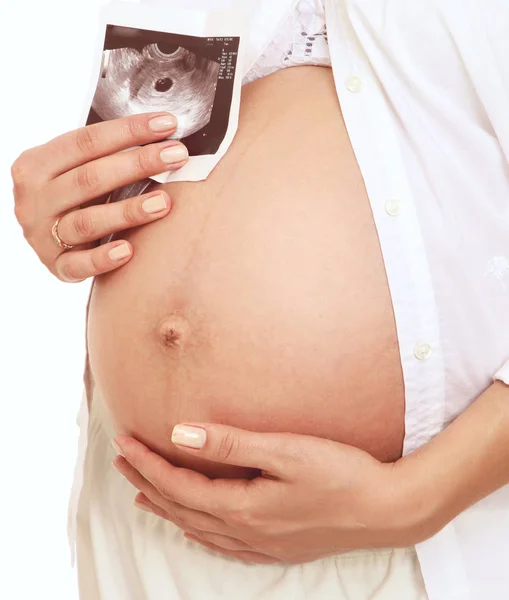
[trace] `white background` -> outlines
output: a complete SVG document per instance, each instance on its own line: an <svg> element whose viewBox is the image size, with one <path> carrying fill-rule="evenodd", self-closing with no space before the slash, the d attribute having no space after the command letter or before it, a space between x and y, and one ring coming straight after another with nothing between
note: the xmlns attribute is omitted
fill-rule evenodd
<svg viewBox="0 0 509 600"><path fill-rule="evenodd" d="M84 359L84 317L89 284L64 284L55 279L39 261L24 239L14 216L10 165L23 150L46 142L60 134L79 127L90 76L98 13L105 0L22 0L16 3L2 0L0 10L1 29L0 52L2 58L0 176L0 377L0 556L0 598L7 600L42 598L73 600L78 598L75 570L71 569L66 533L67 507L77 449L76 417L81 396Z"/></svg>

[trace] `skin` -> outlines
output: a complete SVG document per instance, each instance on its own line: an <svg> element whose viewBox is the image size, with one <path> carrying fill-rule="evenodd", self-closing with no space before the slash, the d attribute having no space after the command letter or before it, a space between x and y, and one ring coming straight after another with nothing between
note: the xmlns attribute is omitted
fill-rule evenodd
<svg viewBox="0 0 509 600"><path fill-rule="evenodd" d="M432 536L463 511L509 482L509 387L497 381L447 428L429 443L393 464L383 464L359 449L322 439L292 434L260 434L216 424L189 424L205 432L205 442L201 449L180 447L184 451L212 461L260 468L263 474L253 480L212 480L191 470L176 467L131 437L118 435L113 444L119 454L112 465L140 491L134 502L139 508L171 521L184 530L188 538L224 555L252 563L303 563L357 548L405 547L417 544Z"/></svg>
<svg viewBox="0 0 509 600"><path fill-rule="evenodd" d="M214 465L167 447L167 432L181 420L216 422L263 433L285 431L330 439L360 447L385 463L401 457L404 432L404 395L398 344L389 290L371 208L341 114L330 69L300 67L281 71L244 87L237 135L229 151L205 181L172 183L162 186L173 199L172 217L126 234L136 253L128 268L96 278L89 306L88 345L90 372L118 433L130 434L173 462L218 477L256 476L232 465Z"/></svg>
<svg viewBox="0 0 509 600"><path fill-rule="evenodd" d="M128 425L141 431L141 436L120 436L115 439L124 457L118 457L113 464L141 493L136 498L137 506L175 523L191 539L211 549L247 562L264 563L278 562L301 563L360 548L410 547L432 536L463 510L509 481L508 390L504 384L495 384L444 432L418 451L391 464L375 456L373 450L317 436L294 433L262 432L245 427L229 426L224 419L192 419L180 421L206 432L206 442L202 449L190 449L169 442L171 427L163 411L155 417L158 427L146 428L147 418L133 418ZM114 312L101 302L104 313L95 331L102 336L92 343L103 351L93 350L103 392L114 369L109 361L117 360L128 368L118 369L124 386L107 388L121 399L118 405L110 404L118 420L130 413L125 398L132 392L144 407L156 398L167 411L172 409L171 397L153 387L146 393L146 367L138 354L130 363L130 352L138 353L143 344L130 344L128 352L124 350L133 332L116 321L124 303L129 307L140 300L139 275L132 272L139 268L146 278L153 267L148 260L150 242L164 250L183 227L182 236L165 256L164 267L176 271L171 257L186 255L185 241L193 230L186 230L185 209L199 215L200 195L186 196L182 185L174 189L176 226L170 236L170 224L159 223L149 231L133 233L133 245L148 254L121 279L114 274L117 283L103 281L104 302L110 293ZM243 135L257 154L265 177L273 176L248 127L254 118L253 130L263 139L264 132L270 140L287 139L287 133L264 130L252 113L245 124L241 117L241 133L229 155L234 164L232 171L244 181L243 163L235 157L247 155ZM228 160L220 164L204 196L217 184L223 194L211 196L220 207L228 192ZM284 165L278 154L295 161L290 147L300 148L298 139L292 138L284 154L273 140L268 159ZM277 225L282 232L295 211L302 210L297 192L289 183L292 202ZM290 100L280 87L277 94L268 94L275 105L280 100L292 121L297 118ZM164 268L156 269L152 283L143 280L152 297L164 279ZM218 260L213 252L225 242L220 239L203 251L210 262L224 267L226 259ZM236 202L221 214L220 222L225 229L228 218L244 199L233 190ZM150 387L160 379L154 365L158 355L154 347L150 353ZM219 467L229 474L228 468L248 470L251 476L217 477ZM307 148L309 131L316 131L317 120L297 132ZM365 379L357 374L350 395L367 385ZM258 108L264 102L261 96L250 97L251 87L244 98ZM121 330L127 337L114 348L108 347ZM234 403L240 399L225 386L226 402ZM145 387L137 388L133 372L141 364L139 376ZM327 201L325 185L321 205L314 207L315 219ZM383 391L375 386L370 391L371 398L379 400ZM335 425L344 421L340 414L323 420ZM353 165L346 161L344 147L341 165L351 174ZM323 158L320 154L316 164L310 156L311 170L316 173ZM323 131L329 155L337 150ZM192 379L210 393L210 386L203 386L195 368ZM343 403L350 393L343 389L336 402ZM221 306L236 294L221 294ZM303 176L300 186L306 185L305 167L300 166ZM257 385L257 398L264 393L264 385ZM276 187L280 169L269 183ZM140 339L144 329L135 330L134 339ZM235 232L222 229L228 241ZM301 270L307 274L319 260ZM181 393L187 398L190 389L182 386ZM320 405L317 389L312 405ZM344 384L343 378L335 379L336 388ZM350 210L341 211L343 219L352 214ZM271 210L278 210L278 204L272 199ZM324 104L318 114L328 116ZM282 189L273 195L281 202ZM319 247L318 236L309 247ZM137 291L136 296L128 291L131 284ZM171 298L170 289L164 291L165 299ZM217 287L217 273L211 279ZM338 131L330 137L338 141ZM169 381L168 372L160 380ZM319 96L324 103L325 89ZM347 438L348 428L340 433ZM362 204L357 195L355 206Z"/></svg>
<svg viewBox="0 0 509 600"><path fill-rule="evenodd" d="M140 507L174 522L198 542L221 553L251 562L303 562L357 547L412 545L430 536L472 504L509 482L509 390L504 384L496 383L477 399L455 422L422 449L389 465L375 459L365 451L337 442L298 434L258 433L212 423L193 423L206 433L206 442L201 449L189 449L179 444L178 450L200 460L261 470L259 476L251 480L211 479L190 469L178 468L130 436L116 437L117 449L122 453L113 464L141 492L137 497ZM168 137L174 129L156 135L148 130L149 115L139 115L76 130L22 154L12 166L16 215L30 244L51 272L64 281L76 281L118 268L130 260L132 254L117 263L108 258L108 251L123 242L118 240L98 249L89 245L106 234L147 223L167 215L171 208L151 218L141 212L141 198L130 199L122 206L84 206L117 187L163 171L156 149L158 144L113 156L119 150ZM64 215L59 231L64 242L80 246L71 252L61 252L49 233L56 217ZM313 510L317 502L325 507L318 517Z"/></svg>
<svg viewBox="0 0 509 600"><path fill-rule="evenodd" d="M166 192L162 192L167 206L157 213L146 213L143 208L144 199L157 195L153 192L111 205L101 204L113 189L165 171L181 168L187 161L185 147L177 141L160 142L176 131L176 118L166 113L148 113L92 125L63 134L44 144L25 151L16 159L11 168L16 217L22 228L25 237L45 266L62 281L77 282L118 268L126 264L132 257L132 246L122 238L96 248L96 242L108 234L147 224L167 216L171 207L171 201ZM179 148L182 154L175 163L167 164L160 157L160 151L167 147ZM63 251L51 236L52 227L58 217L62 217L57 230L63 243L76 246L72 251ZM164 131L155 132L150 129L149 121L159 116L165 116L169 121ZM110 258L110 250L127 244L127 255L120 259ZM120 151L142 144L146 146L125 152Z"/></svg>

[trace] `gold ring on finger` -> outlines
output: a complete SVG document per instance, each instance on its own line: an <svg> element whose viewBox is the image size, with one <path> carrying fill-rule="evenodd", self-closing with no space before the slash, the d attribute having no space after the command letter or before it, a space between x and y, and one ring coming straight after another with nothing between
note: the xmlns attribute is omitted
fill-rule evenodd
<svg viewBox="0 0 509 600"><path fill-rule="evenodd" d="M57 244L61 249L68 250L72 249L75 247L73 245L65 244L67 243L63 242L59 235L58 231L58 227L61 217L58 217L52 227L51 233L53 238Z"/></svg>

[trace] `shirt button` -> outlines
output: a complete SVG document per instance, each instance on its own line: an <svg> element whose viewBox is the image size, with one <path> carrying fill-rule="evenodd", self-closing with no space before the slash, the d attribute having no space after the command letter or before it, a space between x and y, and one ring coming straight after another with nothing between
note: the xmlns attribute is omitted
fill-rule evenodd
<svg viewBox="0 0 509 600"><path fill-rule="evenodd" d="M363 82L362 78L359 76L352 76L347 79L346 86L349 91L355 93L360 92L362 88Z"/></svg>
<svg viewBox="0 0 509 600"><path fill-rule="evenodd" d="M414 351L414 356L419 360L425 360L429 358L432 352L432 348L429 343L424 342L420 342L415 346Z"/></svg>
<svg viewBox="0 0 509 600"><path fill-rule="evenodd" d="M401 213L403 209L403 201L402 201L398 199L391 199L389 200L388 200L385 206L386 212L391 216L399 216Z"/></svg>

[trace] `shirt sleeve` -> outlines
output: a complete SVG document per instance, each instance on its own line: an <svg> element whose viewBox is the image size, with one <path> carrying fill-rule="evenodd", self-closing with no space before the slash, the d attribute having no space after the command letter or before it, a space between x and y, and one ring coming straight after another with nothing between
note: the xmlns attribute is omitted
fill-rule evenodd
<svg viewBox="0 0 509 600"><path fill-rule="evenodd" d="M493 375L493 380L496 381L498 380L503 382L507 385L509 385L509 360L503 364L503 366Z"/></svg>

